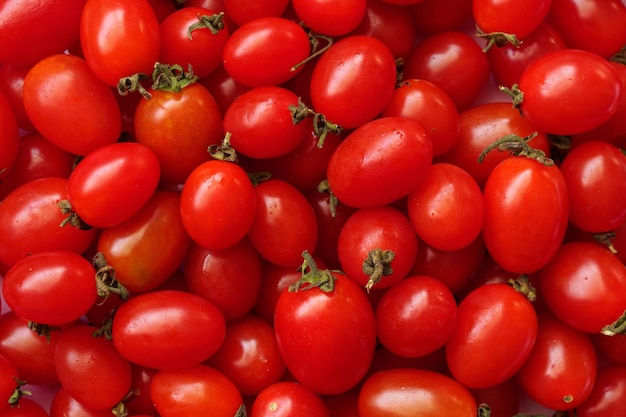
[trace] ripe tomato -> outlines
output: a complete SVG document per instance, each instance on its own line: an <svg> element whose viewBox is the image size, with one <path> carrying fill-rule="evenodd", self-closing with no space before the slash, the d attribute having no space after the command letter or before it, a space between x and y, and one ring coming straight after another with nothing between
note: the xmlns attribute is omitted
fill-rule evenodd
<svg viewBox="0 0 626 417"><path fill-rule="evenodd" d="M360 391L358 399L358 409L360 417L391 417L399 415L421 417L437 417L441 416L476 417L477 404L469 391L455 380L443 374L421 369L407 369L399 368L378 372L366 379Z"/></svg>
<svg viewBox="0 0 626 417"><path fill-rule="evenodd" d="M21 397L18 405L14 407L5 408L0 411L0 417L49 417L49 415L45 408L37 402L28 398Z"/></svg>
<svg viewBox="0 0 626 417"><path fill-rule="evenodd" d="M381 41L372 37L360 35L352 35L335 42L317 61L311 77L310 91L313 108L329 120L345 129L352 129L358 127L371 120L381 113L394 90L396 79L396 66L394 57L389 48Z"/></svg>
<svg viewBox="0 0 626 417"><path fill-rule="evenodd" d="M488 404L490 411L489 417L509 417L517 415L520 410L520 392L514 377L502 383L493 387L481 389L474 389L470 390L475 399L477 404Z"/></svg>
<svg viewBox="0 0 626 417"><path fill-rule="evenodd" d="M9 406L10 397L12 396L17 386L16 377L19 381L19 376L15 367L6 357L0 355L0 410L1 410Z"/></svg>
<svg viewBox="0 0 626 417"><path fill-rule="evenodd" d="M547 15L553 0L535 0L523 2L512 1L482 0L472 0L473 16L479 29L484 33L500 32L514 35L520 40L524 39L541 24Z"/></svg>
<svg viewBox="0 0 626 417"><path fill-rule="evenodd" d="M32 65L14 65L5 63L0 66L0 91L7 99L15 115L17 123L20 128L33 133L35 129L27 116L22 97L23 95L23 83L26 76Z"/></svg>
<svg viewBox="0 0 626 417"><path fill-rule="evenodd" d="M110 417L111 413L111 409L95 410L85 406L74 398L70 394L66 389L60 386L53 394L50 406L50 417Z"/></svg>
<svg viewBox="0 0 626 417"><path fill-rule="evenodd" d="M391 203L407 195L423 180L432 161L432 143L425 129L414 121L398 117L383 117L371 121L361 126L348 135L338 147L328 163L327 175L330 188L341 203L358 208L379 206Z"/></svg>
<svg viewBox="0 0 626 417"><path fill-rule="evenodd" d="M587 399L576 408L576 415L579 417L619 417L621 413L621 406L622 402L626 397L626 367L622 366L606 365L598 368L593 388Z"/></svg>
<svg viewBox="0 0 626 417"><path fill-rule="evenodd" d="M336 36L345 35L354 30L360 23L365 15L367 4L367 0L350 0L339 3L329 0L316 0L312 1L300 0L294 0L291 2L298 19L301 21L314 32L329 36Z"/></svg>
<svg viewBox="0 0 626 417"><path fill-rule="evenodd" d="M491 387L499 384L514 376L522 366L530 353L537 336L537 315L529 300L510 286L505 284L489 284L477 288L469 293L459 304L457 312L457 323L445 347L448 366L453 377L466 387L478 389Z"/></svg>
<svg viewBox="0 0 626 417"><path fill-rule="evenodd" d="M283 417L300 415L310 417L331 417L328 409L322 398L316 393L302 385L296 382L290 381L282 381L271 385L266 388L255 397L250 410L250 417Z"/></svg>
<svg viewBox="0 0 626 417"><path fill-rule="evenodd" d="M96 76L83 59L71 55L55 54L42 59L31 68L24 80L23 95L24 105L29 118L37 130L46 138L63 150L83 156L100 147L117 141L121 132L121 115L113 91Z"/></svg>
<svg viewBox="0 0 626 417"><path fill-rule="evenodd" d="M83 9L80 22L80 43L86 62L97 77L110 86L116 87L121 78L130 76L138 73L151 74L154 63L158 60L160 45L159 23L154 10L147 0L138 0L130 3L118 0L111 1L105 0L87 0Z"/></svg>
<svg viewBox="0 0 626 417"><path fill-rule="evenodd" d="M256 18L267 17L271 16L276 17L283 15L290 1L286 0L268 0L261 2L257 2L251 3L246 0L222 0L226 14L239 26L240 26Z"/></svg>
<svg viewBox="0 0 626 417"><path fill-rule="evenodd" d="M221 65L206 77L198 79L198 82L207 88L216 101L220 110L221 114L224 114L232 102L241 94L251 89L252 88L236 82L225 69L223 65Z"/></svg>
<svg viewBox="0 0 626 417"><path fill-rule="evenodd" d="M472 0L423 0L414 4L410 8L411 14L415 22L416 30L421 34L429 35L441 32L457 30L464 24L472 20Z"/></svg>

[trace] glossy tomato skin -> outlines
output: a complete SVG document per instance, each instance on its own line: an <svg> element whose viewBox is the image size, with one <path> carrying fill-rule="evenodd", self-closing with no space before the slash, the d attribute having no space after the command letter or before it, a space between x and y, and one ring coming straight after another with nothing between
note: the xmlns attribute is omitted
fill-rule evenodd
<svg viewBox="0 0 626 417"><path fill-rule="evenodd" d="M94 74L84 60L74 56L62 54L55 54L46 57L36 63L30 70L24 80L23 95L24 105L29 118L37 130L45 137L60 148L72 153L83 156L104 145L116 142L121 134L121 115L113 91Z"/></svg>
<svg viewBox="0 0 626 417"><path fill-rule="evenodd" d="M77 254L69 251L56 250L40 252L24 258L13 265L5 275L2 286L2 292L4 299L11 309L19 316L27 320L40 324L57 325L67 323L80 318L96 302L96 294L95 271L92 265L88 260Z"/></svg>
<svg viewBox="0 0 626 417"><path fill-rule="evenodd" d="M539 26L547 15L551 5L552 0L536 0L524 2L508 1L478 0L473 0L472 4L473 14L477 25L484 33L498 32L502 32L515 35L519 39L523 39ZM524 15L524 19L519 17Z"/></svg>
<svg viewBox="0 0 626 417"><path fill-rule="evenodd" d="M50 407L50 417L110 417L111 413L111 409L95 410L85 406L74 398L64 387L60 386L53 394Z"/></svg>
<svg viewBox="0 0 626 417"><path fill-rule="evenodd" d="M524 157L513 157L500 162L489 175L483 191L485 206L485 216L482 234L487 248L494 260L505 269L517 273L531 273L540 270L554 257L562 242L568 223L569 203L566 183L558 167L544 165L535 160ZM534 225L529 229L528 224Z"/></svg>
<svg viewBox="0 0 626 417"><path fill-rule="evenodd" d="M157 369L168 369L181 368L198 364L205 360L217 351L224 339L225 331L225 321L221 311L210 302L194 294L176 290L160 290L141 294L131 298L118 309L114 317L112 331L115 346L122 356L136 364ZM189 317L194 317L194 326L189 326Z"/></svg>
<svg viewBox="0 0 626 417"><path fill-rule="evenodd" d="M519 89L525 94L520 109L531 125L541 131L558 135L568 135L585 132L597 127L609 119L616 112L623 87L618 73L607 60L591 52L568 48L546 54L532 62L523 72L519 81ZM559 109L557 117L554 113L554 109ZM576 95L570 92L576 90Z"/></svg>
<svg viewBox="0 0 626 417"><path fill-rule="evenodd" d="M357 208L371 207L389 204L409 194L423 179L432 161L432 143L424 128L413 121L398 117L383 117L364 124L355 130L340 144L328 163L327 176L330 188L341 203Z"/></svg>
<svg viewBox="0 0 626 417"><path fill-rule="evenodd" d="M489 284L477 288L468 294L459 304L457 312L457 324L445 347L447 360L450 371L456 380L467 387L477 389L495 386L514 376L525 362L535 342L538 327L537 316L533 307L527 298L506 284Z"/></svg>
<svg viewBox="0 0 626 417"><path fill-rule="evenodd" d="M335 42L318 60L311 76L310 89L312 105L317 112L321 113L330 121L346 129L353 129L373 119L382 111L393 92L396 81L396 67L392 51L381 41L372 37L361 35L352 35Z"/></svg>
<svg viewBox="0 0 626 417"><path fill-rule="evenodd" d="M621 412L621 405L626 395L626 367L622 366L606 365L598 368L593 389L585 401L576 408L577 416L584 417L618 417Z"/></svg>
<svg viewBox="0 0 626 417"><path fill-rule="evenodd" d="M464 417L472 417L476 415L477 404L469 391L455 380L443 374L421 369L407 369L400 368L378 372L366 379L360 391L358 401L359 417L389 417L401 415L410 415L418 417L434 417L442 415Z"/></svg>
<svg viewBox="0 0 626 417"><path fill-rule="evenodd" d="M366 0L350 0L339 4L330 0L317 0L313 1L297 0L293 0L292 5L296 14L301 21L314 32L329 36L335 36L346 35L357 27L364 17L366 12Z"/></svg>
<svg viewBox="0 0 626 417"><path fill-rule="evenodd" d="M10 407L0 410L0 417L49 417L49 415L45 408L37 402L28 398L20 398L19 402L19 406L14 407Z"/></svg>
<svg viewBox="0 0 626 417"><path fill-rule="evenodd" d="M338 394L353 388L366 374L374 353L376 341L376 333L374 313L363 288L344 275L335 275L334 289L330 292L325 292L318 288L296 291L283 291L278 300L275 311L274 326L279 349L288 369L298 382L317 393L324 394Z"/></svg>
<svg viewBox="0 0 626 417"><path fill-rule="evenodd" d="M227 161L211 160L200 165L193 170L184 185L181 194L180 208L183 224L193 241L199 245L208 249L224 249L232 246L244 238L250 229L254 220L256 205L255 189L245 171L238 165Z"/></svg>
<svg viewBox="0 0 626 417"><path fill-rule="evenodd" d="M170 191L157 190L141 209L130 218L122 223L105 229L99 235L97 246L97 251L103 254L108 264L114 267L116 280L132 293L139 293L151 290L159 286L178 269L184 259L191 244L191 240L182 223L180 211L180 194Z"/></svg>
<svg viewBox="0 0 626 417"><path fill-rule="evenodd" d="M311 417L330 417L329 411L326 405L320 396L316 393L302 385L296 382L290 381L283 381L271 385L259 393L253 402L250 411L250 417L284 417L300 415L305 415Z"/></svg>
<svg viewBox="0 0 626 417"><path fill-rule="evenodd" d="M159 56L160 41L159 22L153 9L147 0L140 0L129 3L122 1L87 0L82 13L80 23L80 45L86 61L94 73L105 83L113 87L117 86L120 78L130 76L137 73L151 74L153 67Z"/></svg>
<svg viewBox="0 0 626 417"><path fill-rule="evenodd" d="M254 19L264 17L279 17L283 15L289 4L289 0L278 0L266 1L262 3L251 3L244 0L222 0L226 16L233 20L236 25L240 26Z"/></svg>
<svg viewBox="0 0 626 417"><path fill-rule="evenodd" d="M9 400L15 389L17 384L14 378L18 378L19 376L15 367L6 357L0 355L0 369L3 373L0 373L1 377L0 382L0 410L8 407Z"/></svg>

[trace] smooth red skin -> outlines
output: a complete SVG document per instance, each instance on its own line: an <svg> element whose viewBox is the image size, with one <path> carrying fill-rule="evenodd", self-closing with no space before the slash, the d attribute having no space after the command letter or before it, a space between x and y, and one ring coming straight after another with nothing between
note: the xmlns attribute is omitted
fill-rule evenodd
<svg viewBox="0 0 626 417"><path fill-rule="evenodd" d="M478 157L485 148L497 140L511 133L521 137L526 137L536 132L535 128L529 124L509 102L494 102L478 104L460 113L460 129L458 138L452 149L440 157L436 158L435 162L447 162L458 166L471 174L482 188L493 168L506 158L511 157L510 153L493 151L488 153L482 162L478 163ZM550 146L545 133L540 132L527 143L532 147L543 151L550 157Z"/></svg>
<svg viewBox="0 0 626 417"><path fill-rule="evenodd" d="M222 122L224 133L231 133L230 142L232 146L238 153L253 158L274 158L283 156L295 149L303 139L306 131L306 122L294 123L289 107L298 105L298 96L289 90L276 86L256 87L236 98L226 111Z"/></svg>
<svg viewBox="0 0 626 417"><path fill-rule="evenodd" d="M476 21L477 27L485 33L498 32L502 32L515 35L520 40L524 41L527 36L538 27L548 14L552 0L534 0L521 3L513 0L504 1L484 0L473 0L472 4L473 16Z"/></svg>
<svg viewBox="0 0 626 417"><path fill-rule="evenodd" d="M67 323L80 317L96 302L96 294L95 271L90 261L75 253L61 250L55 250L36 253L20 260L14 264L4 277L2 288L2 293L8 306L20 317L40 324L57 325Z"/></svg>
<svg viewBox="0 0 626 417"><path fill-rule="evenodd" d="M75 159L74 155L62 150L53 144L38 133L29 133L19 138L19 147L16 159L12 167L1 180L0 185L0 199L3 199L13 190L22 185L35 179L46 177L55 177L68 178L71 173Z"/></svg>
<svg viewBox="0 0 626 417"><path fill-rule="evenodd" d="M626 218L626 203L623 198L626 193L626 183L617 179L626 177L626 156L614 145L600 141L591 141L579 145L568 152L561 164L560 168L567 185L570 203L569 222L574 226L584 231L594 233L600 233L613 230L620 226Z"/></svg>
<svg viewBox="0 0 626 417"><path fill-rule="evenodd" d="M351 215L344 224L338 238L337 251L342 271L360 285L365 286L369 283L370 277L363 272L363 262L370 257L370 252L378 249L392 251L395 255L390 264L393 273L384 276L374 283L372 289L381 289L389 287L406 277L415 262L418 249L418 241L412 226L405 214L398 210L389 206L376 207L360 209Z"/></svg>
<svg viewBox="0 0 626 417"><path fill-rule="evenodd" d="M192 171L182 189L180 207L183 224L193 241L199 245L209 249L224 249L234 245L246 236L254 220L256 205L256 197L255 190L246 172L238 165L230 162L215 160L211 160L200 165Z"/></svg>
<svg viewBox="0 0 626 417"><path fill-rule="evenodd" d="M98 238L97 251L103 254L109 265L114 267L116 280L132 293L139 293L151 290L159 286L178 269L184 259L191 244L191 240L183 225L180 212L180 194L170 191L163 191L157 190L142 208L129 219L117 225L104 229Z"/></svg>
<svg viewBox="0 0 626 417"><path fill-rule="evenodd" d="M403 79L424 79L431 82L439 87L449 95L459 111L469 108L477 99L489 79L490 72L488 60L481 48L470 35L460 31L447 31L434 34L426 38L416 45L405 61L403 68ZM464 65L459 67L458 63L463 61Z"/></svg>
<svg viewBox="0 0 626 417"><path fill-rule="evenodd" d="M26 65L33 64L49 55L62 52L78 40L80 16L86 0L48 0L44 1L34 0L11 0L3 2L0 8L0 21L4 22L0 31L0 42L3 46L0 52L0 62L18 65Z"/></svg>
<svg viewBox="0 0 626 417"><path fill-rule="evenodd" d="M28 116L35 128L45 137L60 148L74 154L84 156L102 146L116 142L121 134L121 115L113 91L94 74L83 59L71 55L58 54L50 55L39 61L33 66L24 79L23 94L24 105Z"/></svg>
<svg viewBox="0 0 626 417"><path fill-rule="evenodd" d="M484 215L484 202L481 190L474 178L466 171L454 165L445 163L438 163L431 166L423 181L408 195L407 202L408 217L415 231L419 237L433 247L443 250L458 250L472 243L481 233Z"/></svg>
<svg viewBox="0 0 626 417"><path fill-rule="evenodd" d="M585 401L576 408L577 417L618 417L622 413L621 408L626 397L626 367L622 366L606 365L598 368L593 388L590 394Z"/></svg>
<svg viewBox="0 0 626 417"><path fill-rule="evenodd" d="M562 245L556 255L548 265L540 271L538 280L541 293L551 311L560 319L575 329L583 332L594 333L600 332L603 326L611 324L620 317L626 304L626 294L621 290L626 284L626 272L620 260L612 254L609 250L592 243L582 242L570 242Z"/></svg>
<svg viewBox="0 0 626 417"><path fill-rule="evenodd" d="M17 120L10 103L8 99L0 91L0 175L0 179L4 178L15 163L19 150L19 133Z"/></svg>
<svg viewBox="0 0 626 417"><path fill-rule="evenodd" d="M392 94L396 83L396 66L394 57L390 49L381 41L372 37L360 35L352 35L335 42L317 61L311 77L310 90L312 106L317 112L321 113L330 121L339 125L345 129L354 129L373 119L381 113Z"/></svg>
<svg viewBox="0 0 626 417"><path fill-rule="evenodd" d="M0 90L9 101L15 115L19 128L32 132L36 130L29 119L25 109L22 97L24 79L32 66L30 65L13 65L6 63L0 65Z"/></svg>
<svg viewBox="0 0 626 417"><path fill-rule="evenodd" d="M213 368L203 365L196 365L175 369L162 370L156 373L152 379L150 390L150 395L160 416L165 417L174 417L182 415L190 417L201 417L206 415L207 410L211 410L211 415L217 417L233 417L243 402L241 395L232 381L223 374Z"/></svg>
<svg viewBox="0 0 626 417"><path fill-rule="evenodd" d="M330 188L341 203L357 208L372 207L389 204L408 195L423 179L432 161L432 143L424 128L413 121L397 117L383 117L364 124L355 130L342 141L329 161L327 169L327 176Z"/></svg>
<svg viewBox="0 0 626 417"><path fill-rule="evenodd" d="M490 417L509 417L514 416L519 413L520 392L514 377L506 381L493 387L470 390L475 399L477 404L488 404L490 411Z"/></svg>
<svg viewBox="0 0 626 417"><path fill-rule="evenodd" d="M485 206L485 214L482 233L487 249L495 261L505 269L515 273L526 274L536 272L546 266L558 251L565 234L568 223L569 203L566 184L562 174L556 166L546 166L530 158L520 157L507 159L496 166L488 178L483 191Z"/></svg>
<svg viewBox="0 0 626 417"><path fill-rule="evenodd" d="M19 401L19 406L15 407L10 407L0 410L0 417L49 417L48 413L44 407L34 400L27 398L22 397Z"/></svg>
<svg viewBox="0 0 626 417"><path fill-rule="evenodd" d="M251 87L245 86L236 82L225 69L223 65L221 65L207 76L198 80L198 82L207 88L214 98L220 110L220 114L224 114L228 108L238 96L251 89Z"/></svg>
<svg viewBox="0 0 626 417"><path fill-rule="evenodd" d="M532 62L523 72L519 81L519 89L524 92L524 98L520 110L531 125L541 131L558 135L570 135L584 132L596 128L605 122L616 112L623 89L619 74L607 60L590 52L568 48L546 54ZM559 109L558 117L554 116L552 109ZM577 90L577 94L570 93Z"/></svg>
<svg viewBox="0 0 626 417"><path fill-rule="evenodd" d="M80 43L86 61L94 73L109 86L116 87L120 79L138 73L151 74L155 63L159 59L160 39L159 22L151 5L148 0L140 0L129 3L119 0L110 1L106 0L87 0L83 9L80 22Z"/></svg>
<svg viewBox="0 0 626 417"><path fill-rule="evenodd" d="M297 416L318 417L331 417L328 408L320 396L316 393L302 385L296 382L290 381L283 381L271 385L259 393L255 399L250 410L249 417L284 417Z"/></svg>
<svg viewBox="0 0 626 417"><path fill-rule="evenodd" d="M419 417L434 417L444 415L463 417L472 417L476 415L477 404L468 390L455 380L443 374L421 369L406 369L400 368L379 372L366 379L359 395L358 404L359 416L364 417L389 417L414 414L419 409Z"/></svg>
<svg viewBox="0 0 626 417"><path fill-rule="evenodd" d="M516 376L519 387L524 394L543 407L556 410L568 410L577 407L588 397L593 387L596 376L597 364L596 354L593 344L589 335L573 329L551 315L541 315L535 344L525 363ZM563 400L566 395L572 395L571 401ZM539 385L536 381L542 381Z"/></svg>
<svg viewBox="0 0 626 417"><path fill-rule="evenodd" d="M456 301L452 293L447 286L435 278L423 276L409 276L389 288L382 297L375 310L378 339L385 348L394 354L405 357L420 357L431 353L444 346L451 334L456 323L457 309Z"/></svg>
<svg viewBox="0 0 626 417"><path fill-rule="evenodd" d="M222 64L222 55L225 44L229 36L229 30L226 25L214 35L208 28L197 29L191 32L192 39L189 39L189 27L194 24L199 23L199 17L217 15L217 11L187 6L172 13L160 25L160 36L161 40L159 62L181 65L186 70L191 66L194 74L201 78L207 76Z"/></svg>
<svg viewBox="0 0 626 417"><path fill-rule="evenodd" d="M211 159L210 155L207 151L209 146L219 144L223 138L220 109L212 95L200 83L193 83L179 92L171 92L159 90L149 90L152 95L152 99L140 101L135 111L134 122L136 141L145 145L152 149L159 159L162 178L172 182L183 184L194 169L201 164Z"/></svg>
<svg viewBox="0 0 626 417"><path fill-rule="evenodd" d="M150 387L152 379L159 370L145 367L134 364L131 364L132 378L132 388L136 394L124 403L130 415L134 416L139 414L143 415L154 416L157 412L153 402L150 397Z"/></svg>
<svg viewBox="0 0 626 417"><path fill-rule="evenodd" d="M465 23L472 19L472 0L424 0L411 6L410 10L416 25L416 29L419 33L427 35L447 31L459 29Z"/></svg>
<svg viewBox="0 0 626 417"><path fill-rule="evenodd" d="M27 182L14 190L5 197L0 205L0 260L9 267L19 260L29 255L48 250L68 250L79 254L84 252L93 242L97 233L96 229L83 230L70 226L59 228L60 223L65 219L66 215L62 214L57 203L67 198L67 178L45 177Z"/></svg>
<svg viewBox="0 0 626 417"><path fill-rule="evenodd" d="M70 395L66 389L61 386L54 392L50 407L50 417L110 417L111 413L111 409L96 410L86 407Z"/></svg>
<svg viewBox="0 0 626 417"><path fill-rule="evenodd" d="M331 37L345 35L357 28L365 16L367 7L367 0L350 0L339 3L329 0L317 0L313 1L299 0L292 0L292 6L298 18L315 33L317 33Z"/></svg>
<svg viewBox="0 0 626 417"><path fill-rule="evenodd" d="M219 309L210 302L197 295L181 291L171 290L160 290L134 296L120 306L114 317L112 331L115 346L122 356L136 364L157 369L168 369L181 368L198 364L207 359L216 351L224 340L225 330L225 320ZM190 317L194 317L193 326L188 326Z"/></svg>
<svg viewBox="0 0 626 417"><path fill-rule="evenodd" d="M306 387L318 393L332 395L342 393L356 386L366 373L373 357L376 343L376 333L374 313L364 290L351 279L343 275L336 275L335 286L332 292L326 293L317 288L295 292L283 291L278 300L275 312L274 327L279 349L289 371L295 379ZM337 369L342 369L338 374Z"/></svg>
<svg viewBox="0 0 626 417"><path fill-rule="evenodd" d="M271 179L262 182L255 187L256 195L256 215L248 233L248 237L253 246L260 254L262 258L279 266L297 267L302 264L302 254L305 250L314 254L318 238L318 229L316 217L311 205L303 194L288 182L277 179Z"/></svg>
<svg viewBox="0 0 626 417"><path fill-rule="evenodd" d="M288 0L275 0L260 2L256 2L252 3L245 0L223 0L223 2L226 14L239 26L257 18L268 17L280 17L285 11L288 6L289 2Z"/></svg>
<svg viewBox="0 0 626 417"><path fill-rule="evenodd" d="M59 382L55 369L54 351L61 332L50 332L50 339L40 336L27 327L27 322L10 310L3 313L0 317L0 354L11 361L21 378L32 385L53 385Z"/></svg>
<svg viewBox="0 0 626 417"><path fill-rule="evenodd" d="M98 330L95 326L79 325L63 331L57 342L54 355L55 367L61 385L78 401L85 406L96 410L109 409L121 401L130 390L132 377L130 363L118 353L111 341L102 337L94 337L93 333Z"/></svg>
<svg viewBox="0 0 626 417"><path fill-rule="evenodd" d="M545 19L539 26L524 38L522 43L517 47L509 44L499 47L491 47L486 54L489 61L491 72L499 84L511 88L513 84L518 83L524 70L531 62L549 52L565 49L567 45L560 33L548 22Z"/></svg>
<svg viewBox="0 0 626 417"><path fill-rule="evenodd" d="M228 322L225 339L220 348L206 363L226 375L237 387L242 396L256 396L265 388L280 381L285 373L286 367L278 349L273 327L268 322L252 314L249 314Z"/></svg>
<svg viewBox="0 0 626 417"><path fill-rule="evenodd" d="M14 378L20 378L15 367L9 360L9 359L1 355L0 356L0 373L1 377L0 380L0 405L1 403L0 410L1 410L8 406L9 399L14 392L16 388L17 384Z"/></svg>
<svg viewBox="0 0 626 417"><path fill-rule="evenodd" d="M299 71L292 71L291 68L304 60L309 56L310 48L308 37L303 28L293 21L278 17L265 17L252 20L244 24L232 32L225 46L223 56L223 64L226 70L236 82L251 87L265 86L270 85L277 86L291 79Z"/></svg>
<svg viewBox="0 0 626 417"><path fill-rule="evenodd" d="M459 304L457 312L457 323L445 347L448 366L453 377L466 387L476 389L491 387L502 383L516 374L529 356L537 335L537 318L534 308L527 298L506 284L490 284L478 288L468 294Z"/></svg>
<svg viewBox="0 0 626 417"><path fill-rule="evenodd" d="M190 292L194 293L208 300L218 307L226 319L230 320L244 316L251 311L258 297L262 281L262 264L260 256L246 238L230 248L212 250L193 245L190 249L184 261L183 267L185 281Z"/></svg>
<svg viewBox="0 0 626 417"><path fill-rule="evenodd" d="M460 131L460 117L455 105L448 94L431 82L421 79L406 79L395 90L382 113L383 117L392 116L403 117L413 120L425 128L432 142L433 150L433 156L439 156L449 151L455 144Z"/></svg>

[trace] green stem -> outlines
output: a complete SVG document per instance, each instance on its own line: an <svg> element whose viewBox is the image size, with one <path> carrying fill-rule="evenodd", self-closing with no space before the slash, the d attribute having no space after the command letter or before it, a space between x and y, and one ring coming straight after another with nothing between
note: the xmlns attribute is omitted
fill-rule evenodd
<svg viewBox="0 0 626 417"><path fill-rule="evenodd" d="M120 78L117 85L117 90L119 95L125 96L132 92L138 91L146 99L150 99L152 96L152 94L144 88L141 82L147 80L148 76L142 73L138 73L127 77Z"/></svg>
<svg viewBox="0 0 626 417"><path fill-rule="evenodd" d="M238 157L235 149L231 146L230 139L233 133L227 132L224 137L221 144L217 145L209 145L208 150L212 158L223 161L238 162Z"/></svg>
<svg viewBox="0 0 626 417"><path fill-rule="evenodd" d="M316 58L322 54L332 46L334 42L332 38L327 36L318 34L314 34L310 31L308 31L310 44L311 44L311 53L308 57L291 67L292 72L298 70L298 68ZM320 43L319 41L320 39L326 41L326 43L323 48L319 48Z"/></svg>
<svg viewBox="0 0 626 417"><path fill-rule="evenodd" d="M329 196L329 209L331 217L335 218L337 214L336 210L339 203L337 198L331 190L327 179L320 182L317 186L318 192L323 193L327 193Z"/></svg>
<svg viewBox="0 0 626 417"><path fill-rule="evenodd" d="M531 147L528 143L537 136L538 132L534 132L524 138L514 134L507 135L497 140L485 147L478 157L478 162L482 163L489 152L496 150L501 152L508 151L515 156L522 156L534 159L538 162L546 166L554 166L554 161L546 156L542 150Z"/></svg>
<svg viewBox="0 0 626 417"><path fill-rule="evenodd" d="M509 285L515 289L516 291L525 296L528 300L532 302L536 301L536 290L529 280L528 276L524 275L521 275L515 279L512 278L508 280Z"/></svg>
<svg viewBox="0 0 626 417"><path fill-rule="evenodd" d="M362 266L362 270L369 278L365 287L368 292L372 289L374 285L380 281L385 276L390 276L393 272L391 265L392 260L395 258L395 254L392 250L374 249L368 253L368 255L364 260Z"/></svg>
<svg viewBox="0 0 626 417"><path fill-rule="evenodd" d="M190 65L187 72L184 71L181 65L176 64L172 65L168 65L157 62L154 66L154 70L152 74L153 83L151 89L156 90L174 92L179 92L184 88L193 83L199 78L194 75Z"/></svg>
<svg viewBox="0 0 626 417"><path fill-rule="evenodd" d="M301 122L309 116L313 116L313 123L314 133L318 140L317 147L322 148L328 133L332 133L338 135L342 133L342 128L337 124L328 121L324 115L315 111L307 106L302 100L301 97L298 97L297 105L289 105L288 108L291 114L293 124L297 124Z"/></svg>
<svg viewBox="0 0 626 417"><path fill-rule="evenodd" d="M608 336L620 335L626 333L626 310L621 316L612 323L603 327L601 333Z"/></svg>
<svg viewBox="0 0 626 417"><path fill-rule="evenodd" d="M122 300L126 300L128 298L129 294L128 290L120 283L116 280L114 268L108 264L104 256L101 252L97 252L93 259L93 264L96 271L95 278L96 282L97 296L104 298L97 305L101 305L113 294L117 294Z"/></svg>
<svg viewBox="0 0 626 417"><path fill-rule="evenodd" d="M302 254L303 262L300 268L302 271L302 276L288 287L288 291L295 292L309 290L313 288L318 288L324 292L332 292L335 287L335 282L336 278L330 270L320 270L317 266L311 255L305 250Z"/></svg>
<svg viewBox="0 0 626 417"><path fill-rule="evenodd" d="M220 12L212 15L201 15L197 16L198 21L189 26L188 31L188 39L193 40L192 32L196 30L205 29L209 29L212 34L215 35L225 28L223 17L224 17L224 12Z"/></svg>
<svg viewBox="0 0 626 417"><path fill-rule="evenodd" d="M522 43L515 34L513 34L502 32L494 32L486 33L476 26L476 36L487 40L487 45L483 48L483 52L488 52L494 45L498 47L502 47L509 44L516 48L520 47Z"/></svg>

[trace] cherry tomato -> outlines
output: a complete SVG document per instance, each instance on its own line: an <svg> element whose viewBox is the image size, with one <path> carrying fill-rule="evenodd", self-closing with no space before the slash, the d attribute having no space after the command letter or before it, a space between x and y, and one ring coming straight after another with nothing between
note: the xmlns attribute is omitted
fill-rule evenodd
<svg viewBox="0 0 626 417"><path fill-rule="evenodd" d="M490 417L509 417L517 415L520 410L519 404L521 395L514 377L502 383L493 387L481 389L472 389L470 391L476 400L477 404L488 404L490 411Z"/></svg>
<svg viewBox="0 0 626 417"><path fill-rule="evenodd" d="M266 388L257 395L254 400L250 412L250 417L283 417L301 415L305 415L308 417L330 417L329 411L326 405L320 396L315 392L296 382L290 381L282 381L271 385Z"/></svg>
<svg viewBox="0 0 626 417"><path fill-rule="evenodd" d="M7 358L0 354L0 375L0 410L9 407L9 401L11 396L13 395L18 383L16 377L19 381L19 376L15 367Z"/></svg>
<svg viewBox="0 0 626 417"><path fill-rule="evenodd" d="M587 399L576 408L576 415L580 417L618 417L622 411L620 410L622 402L626 396L626 367L607 365L598 368L593 388Z"/></svg>
<svg viewBox="0 0 626 417"><path fill-rule="evenodd" d="M413 18L415 22L416 30L421 34L431 34L460 29L464 23L472 20L472 0L423 0L412 5L410 9Z"/></svg>
<svg viewBox="0 0 626 417"><path fill-rule="evenodd" d="M27 398L21 397L18 405L14 407L5 408L0 411L0 417L49 417L48 413L44 407L34 400Z"/></svg>
<svg viewBox="0 0 626 417"><path fill-rule="evenodd" d="M524 39L541 24L547 15L553 0L535 0L523 2L511 1L483 0L472 0L473 16L479 29L484 33L501 32L515 35L520 40Z"/></svg>
<svg viewBox="0 0 626 417"><path fill-rule="evenodd" d="M239 26L257 18L268 17L281 17L289 5L289 0L268 0L261 2L257 2L251 3L245 0L223 0L224 8L227 15Z"/></svg>
<svg viewBox="0 0 626 417"><path fill-rule="evenodd" d="M74 398L64 387L60 386L53 394L50 406L50 417L110 417L111 413L111 409L95 410L85 406Z"/></svg>
<svg viewBox="0 0 626 417"><path fill-rule="evenodd" d="M626 351L626 335L621 334L613 335L607 335L600 333L595 333L591 335L596 350L601 357L605 358L615 365L626 365L626 357L624 357L623 352Z"/></svg>
<svg viewBox="0 0 626 417"><path fill-rule="evenodd" d="M36 131L34 127L30 121L26 112L22 98L23 94L23 84L26 76L32 65L13 65L6 63L0 65L0 90L8 100L16 118L19 127L30 132Z"/></svg>
<svg viewBox="0 0 626 417"><path fill-rule="evenodd" d="M207 88L216 101L220 110L221 114L224 114L228 108L237 97L243 93L251 89L251 87L245 86L236 82L225 69L223 65L221 65L207 76L198 80L198 82Z"/></svg>
<svg viewBox="0 0 626 417"><path fill-rule="evenodd" d="M339 3L329 0L316 0L312 1L300 0L293 0L292 5L297 16L302 22L314 32L330 36L335 36L346 35L357 27L365 16L367 5L367 0L350 0Z"/></svg>

